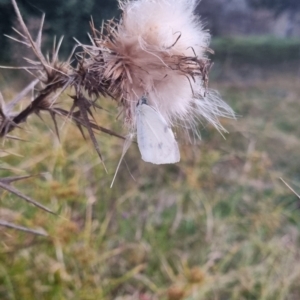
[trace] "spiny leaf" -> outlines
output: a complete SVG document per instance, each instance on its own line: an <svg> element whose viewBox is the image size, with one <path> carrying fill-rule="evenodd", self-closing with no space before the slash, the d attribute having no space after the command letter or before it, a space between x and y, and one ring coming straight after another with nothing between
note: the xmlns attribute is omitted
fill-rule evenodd
<svg viewBox="0 0 300 300"><path fill-rule="evenodd" d="M82 96L79 97L75 99L77 99L77 104L79 108L80 112L84 122L90 136L90 138L100 159L103 165L106 172L107 172L107 170L103 161L103 160L99 145L95 137L93 130L92 130L88 116L88 111L89 107L87 107L86 103L89 101Z"/></svg>
<svg viewBox="0 0 300 300"><path fill-rule="evenodd" d="M37 235L39 235L47 237L49 235L45 232L41 232L43 231L36 230L21 226L15 224L2 220L0 220L0 226L4 226L5 227L14 229Z"/></svg>
<svg viewBox="0 0 300 300"><path fill-rule="evenodd" d="M54 214L56 214L54 212L36 201L29 197L23 194L17 189L11 186L11 183L16 181L28 178L33 176L28 175L26 176L18 176L12 177L0 178L0 188L7 190L9 192L14 194L20 198L37 207L49 213Z"/></svg>

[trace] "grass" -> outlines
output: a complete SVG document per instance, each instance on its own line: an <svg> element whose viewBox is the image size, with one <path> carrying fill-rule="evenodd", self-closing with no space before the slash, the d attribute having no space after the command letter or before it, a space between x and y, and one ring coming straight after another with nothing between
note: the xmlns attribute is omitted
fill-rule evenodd
<svg viewBox="0 0 300 300"><path fill-rule="evenodd" d="M122 165L113 188L109 188L122 148L122 141L105 135L98 136L109 174L105 173L90 143L84 141L75 126L66 124L60 142L38 118L32 118L23 131L19 130L18 135L31 142L6 141L4 150L18 155L2 153L0 167L12 170L1 170L1 176L32 174L43 174L14 184L23 192L58 212L57 216L50 215L5 192L0 195L0 218L33 228L43 228L50 234L48 239L0 227L0 298L4 300L34 299L127 300L165 300L230 299L295 300L300 298L299 226L300 222L299 200L278 178L282 177L299 192L300 172L300 132L298 121L300 84L297 76L276 74L263 80L218 81L213 84L240 116L237 121L222 120L230 132L225 141L212 127L202 128L202 140L195 145L181 142L181 160L179 164L159 167L142 162L136 144L130 148ZM120 128L112 115L102 112L101 125L116 129Z"/></svg>

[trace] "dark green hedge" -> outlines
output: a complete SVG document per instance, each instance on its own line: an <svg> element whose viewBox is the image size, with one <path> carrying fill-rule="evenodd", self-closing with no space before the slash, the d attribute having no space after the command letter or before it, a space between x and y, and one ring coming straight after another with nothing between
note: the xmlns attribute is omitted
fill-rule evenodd
<svg viewBox="0 0 300 300"><path fill-rule="evenodd" d="M90 31L89 23L92 15L96 27L100 28L102 20L112 19L115 15L117 18L120 12L117 8L117 1L109 0L69 0L65 1L57 0L16 0L21 11L23 17L26 23L33 18L39 20L44 12L46 16L43 33L44 39L44 50L52 48L52 43L54 36L59 37L63 35L65 38L61 50L61 55L66 58L71 51L75 43L73 37L84 43L89 43L87 32ZM9 0L0 0L0 62L9 61L10 50L8 41L4 34L11 35L15 37L17 36L11 29L12 26L16 26L16 16L12 5ZM38 26L38 21L35 25Z"/></svg>
<svg viewBox="0 0 300 300"><path fill-rule="evenodd" d="M265 65L274 64L278 64L287 62L300 61L300 39L283 39L271 37L245 37L241 38L217 38L212 40L211 47L216 53L211 57L215 61L219 61L223 62L229 60L233 63L244 63Z"/></svg>

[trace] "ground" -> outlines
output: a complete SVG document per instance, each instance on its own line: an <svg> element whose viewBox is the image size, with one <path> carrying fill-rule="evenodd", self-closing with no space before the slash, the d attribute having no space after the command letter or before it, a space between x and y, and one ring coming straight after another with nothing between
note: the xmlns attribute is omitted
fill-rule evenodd
<svg viewBox="0 0 300 300"><path fill-rule="evenodd" d="M109 174L106 174L90 143L84 140L74 125L61 123L62 129L59 144L49 120L44 116L47 126L37 117L32 117L27 125L14 133L27 141L5 141L0 166L10 170L1 170L1 176L32 174L36 176L15 184L21 191L56 211L58 215L50 215L5 192L0 195L0 218L33 228L42 228L48 232L50 237L40 237L0 227L0 299L81 299L138 299L145 300L250 299L279 300L300 298L299 223L299 198L279 179L282 178L296 190L300 191L300 128L298 122L300 107L300 76L295 72L282 72L279 68L267 73L258 67L250 72L240 66L239 72L224 72L233 66L216 66L209 85L216 88L237 113L237 120L221 120L230 133L223 138L216 130L205 123L199 126L203 138L192 145L178 134L181 152L181 162L175 165L156 166L142 162L136 144L129 149L112 189L110 184L122 150L122 140L102 134L98 138ZM99 123L111 129L121 130L120 122L114 116L104 111L98 118ZM7 88L3 93L8 96L14 92Z"/></svg>

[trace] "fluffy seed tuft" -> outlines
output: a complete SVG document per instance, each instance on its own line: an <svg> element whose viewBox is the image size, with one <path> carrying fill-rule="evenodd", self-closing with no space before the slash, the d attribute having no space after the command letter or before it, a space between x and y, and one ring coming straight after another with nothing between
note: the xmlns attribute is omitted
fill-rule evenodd
<svg viewBox="0 0 300 300"><path fill-rule="evenodd" d="M202 117L213 124L220 131L224 130L217 117L234 117L234 112L212 91L207 90L208 76L210 62L206 55L209 50L210 34L204 30L199 16L195 15L194 11L198 1L192 0L139 0L137 1L120 1L120 7L123 11L122 17L119 23L111 21L106 24L106 34L99 33L94 28L94 46L85 46L86 51L90 54L93 62L91 70L103 70L101 77L101 86L106 86L106 92L122 104L126 123L135 128L135 111L137 103L143 96L147 96L147 103L155 108L160 112L170 125L181 122L188 123L192 128L197 118Z"/></svg>

